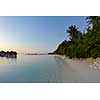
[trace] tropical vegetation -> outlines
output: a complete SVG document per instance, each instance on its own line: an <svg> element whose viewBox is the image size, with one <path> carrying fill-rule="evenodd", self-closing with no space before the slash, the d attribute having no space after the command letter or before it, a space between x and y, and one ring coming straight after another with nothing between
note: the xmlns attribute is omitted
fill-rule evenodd
<svg viewBox="0 0 100 100"><path fill-rule="evenodd" d="M88 16L90 17L86 17L87 27L84 33L80 31L78 27L75 25L73 25L69 26L69 27L66 32L68 35L69 33L68 38L69 38L68 40L64 40L53 53L54 54L66 55L67 57L72 58L88 58L92 57L95 58L100 57L100 16Z"/></svg>

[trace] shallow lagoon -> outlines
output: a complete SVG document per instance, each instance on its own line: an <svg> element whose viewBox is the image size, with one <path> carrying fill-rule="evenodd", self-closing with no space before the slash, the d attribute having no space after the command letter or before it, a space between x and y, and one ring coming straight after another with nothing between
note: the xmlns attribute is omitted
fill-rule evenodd
<svg viewBox="0 0 100 100"><path fill-rule="evenodd" d="M62 82L61 73L62 75L61 71L62 73L61 69L60 58L56 56L44 55L18 55L17 58L12 58L0 57L0 82L9 83L40 83L57 82Z"/></svg>

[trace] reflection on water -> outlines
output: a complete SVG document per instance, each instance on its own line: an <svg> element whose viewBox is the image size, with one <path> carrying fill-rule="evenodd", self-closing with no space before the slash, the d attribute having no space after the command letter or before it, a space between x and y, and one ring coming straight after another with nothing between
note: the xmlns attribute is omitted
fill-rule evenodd
<svg viewBox="0 0 100 100"><path fill-rule="evenodd" d="M60 65L59 62L59 58L54 56L42 55L18 55L18 57L16 58L10 58L0 57L0 82L34 82L32 83L37 82L61 82L61 74L62 70Z"/></svg>
<svg viewBox="0 0 100 100"><path fill-rule="evenodd" d="M17 57L0 57L0 64L6 64L11 62L12 64L12 60L13 61L17 60Z"/></svg>

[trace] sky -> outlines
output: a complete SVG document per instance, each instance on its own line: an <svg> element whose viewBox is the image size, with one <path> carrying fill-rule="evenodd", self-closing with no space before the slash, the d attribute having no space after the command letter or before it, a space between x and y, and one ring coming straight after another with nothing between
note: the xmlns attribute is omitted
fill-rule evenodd
<svg viewBox="0 0 100 100"><path fill-rule="evenodd" d="M57 47L63 40L67 38L68 34L67 35L66 31L70 25L76 25L80 30L81 31L85 30L86 26L86 23L85 16L4 16L6 17L0 16L0 50L11 51L11 50L16 51L19 53L45 53L54 51Z"/></svg>

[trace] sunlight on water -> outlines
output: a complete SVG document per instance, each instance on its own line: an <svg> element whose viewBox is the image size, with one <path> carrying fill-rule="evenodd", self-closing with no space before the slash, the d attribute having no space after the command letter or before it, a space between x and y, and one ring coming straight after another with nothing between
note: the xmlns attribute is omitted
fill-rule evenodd
<svg viewBox="0 0 100 100"><path fill-rule="evenodd" d="M0 57L0 82L34 82L32 83L37 82L41 82L39 83L48 82L61 82L61 77L60 72L61 74L61 69L58 63L60 63L57 60L58 58L54 56L42 55L18 55L17 58L10 58Z"/></svg>

